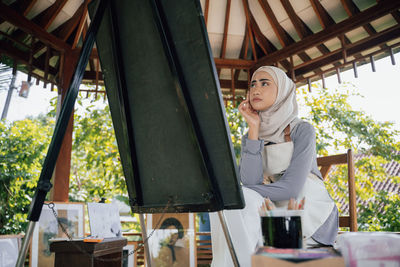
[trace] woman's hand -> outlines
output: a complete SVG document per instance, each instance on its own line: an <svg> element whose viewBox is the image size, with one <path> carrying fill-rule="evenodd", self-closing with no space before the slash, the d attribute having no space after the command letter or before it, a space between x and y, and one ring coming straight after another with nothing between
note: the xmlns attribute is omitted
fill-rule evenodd
<svg viewBox="0 0 400 267"><path fill-rule="evenodd" d="M258 140L258 133L260 125L260 118L257 111L253 109L249 101L249 94L247 94L247 96L246 100L242 101L238 109L241 114L245 119L249 126L249 133L248 138L252 140Z"/></svg>

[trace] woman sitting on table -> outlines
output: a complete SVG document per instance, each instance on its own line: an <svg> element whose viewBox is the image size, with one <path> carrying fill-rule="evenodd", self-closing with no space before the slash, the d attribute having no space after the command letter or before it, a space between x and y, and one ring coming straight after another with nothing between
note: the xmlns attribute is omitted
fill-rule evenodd
<svg viewBox="0 0 400 267"><path fill-rule="evenodd" d="M338 229L338 210L323 183L321 174L317 166L315 131L312 125L298 118L298 108L296 100L296 87L294 83L281 69L270 66L263 66L256 70L252 77L247 99L240 104L239 111L245 119L250 130L242 139L242 144L240 166L240 174L246 206L241 210L228 210L224 212L235 250L241 266L250 266L251 255L257 247L263 245L261 230L259 210L266 198L272 200L277 207L287 206L289 200L293 198L299 201L305 197L305 203L302 230L304 243L308 246L314 246L333 245ZM234 266L216 213L210 213L213 253L213 259L212 266Z"/></svg>

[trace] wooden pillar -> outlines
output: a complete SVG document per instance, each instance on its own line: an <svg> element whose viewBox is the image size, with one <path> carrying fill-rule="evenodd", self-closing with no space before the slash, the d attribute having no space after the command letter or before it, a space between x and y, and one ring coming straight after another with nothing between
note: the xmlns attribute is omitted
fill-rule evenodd
<svg viewBox="0 0 400 267"><path fill-rule="evenodd" d="M74 113L72 113L69 122L63 141L57 161L53 177L53 187L49 198L53 201L68 202L69 185L69 181L71 161L72 138L73 126L73 117ZM61 101L63 102L70 84L78 59L79 52L75 49L73 53L67 55L61 54L60 75Z"/></svg>

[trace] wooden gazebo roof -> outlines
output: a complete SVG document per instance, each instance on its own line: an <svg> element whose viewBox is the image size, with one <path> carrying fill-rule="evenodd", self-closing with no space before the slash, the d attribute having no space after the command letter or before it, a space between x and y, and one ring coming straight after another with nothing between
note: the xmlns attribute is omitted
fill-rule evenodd
<svg viewBox="0 0 400 267"><path fill-rule="evenodd" d="M249 73L260 65L276 65L286 70L289 76L299 85L309 83L329 75L338 74L345 69L354 68L356 75L356 65L371 62L375 59L390 55L394 62L393 53L400 50L400 1L396 0L290 0L201 0L203 12L224 98L228 100L244 95L248 82ZM42 81L46 84L51 84L51 88L61 85L63 62L62 58L77 53L90 23L86 7L91 0L1 0L0 5L0 54L5 55L0 60L11 65L11 58L17 65L19 70L26 72L29 80L33 77L37 82ZM102 75L96 50L94 48L83 81L94 85L102 84ZM89 91L98 92L97 86Z"/></svg>

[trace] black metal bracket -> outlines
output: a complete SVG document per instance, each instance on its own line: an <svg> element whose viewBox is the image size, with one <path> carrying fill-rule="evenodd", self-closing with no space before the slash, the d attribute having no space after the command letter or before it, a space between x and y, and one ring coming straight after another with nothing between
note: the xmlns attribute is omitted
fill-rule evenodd
<svg viewBox="0 0 400 267"><path fill-rule="evenodd" d="M45 192L49 192L53 185L52 185L50 181L46 180L39 180L37 185L37 189L40 190L44 191Z"/></svg>

